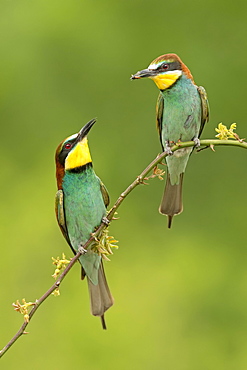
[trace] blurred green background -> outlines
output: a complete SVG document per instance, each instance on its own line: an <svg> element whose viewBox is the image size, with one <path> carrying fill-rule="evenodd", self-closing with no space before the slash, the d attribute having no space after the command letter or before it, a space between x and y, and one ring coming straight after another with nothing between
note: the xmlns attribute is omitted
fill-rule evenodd
<svg viewBox="0 0 247 370"><path fill-rule="evenodd" d="M131 74L148 66L155 57L168 52L176 52L192 71L196 82L207 89L212 116L201 138L213 138L219 121L227 125L237 121L237 132L242 137L247 137L246 118L247 1L189 1L155 2L135 0L118 2L111 0L100 1L70 0L0 0L1 156L1 276L0 281L1 349L22 324L22 317L12 309L11 303L24 297L28 302L40 297L53 283L51 258L71 253L56 223L54 212L55 179L54 152L60 141L79 130L91 117L99 118L89 137L95 169L106 185L111 195L112 204L120 194L161 150L155 126L155 107L158 91L154 83L148 80L130 81ZM2 369L103 369L230 370L247 368L247 326L246 183L247 179L246 166L247 153L242 149L217 147L215 153L209 150L193 154L188 165L184 185L184 213L174 218L172 230L167 230L167 219L157 212L165 183L155 179L147 186L140 186L125 201L119 210L120 219L112 223L111 232L119 241L119 249L105 266L108 280L116 302L106 315L108 330L103 332L99 320L90 315L87 284L80 281L79 265L75 266L62 284L60 298L50 297L41 307L28 327L29 335L22 337L2 359Z"/></svg>

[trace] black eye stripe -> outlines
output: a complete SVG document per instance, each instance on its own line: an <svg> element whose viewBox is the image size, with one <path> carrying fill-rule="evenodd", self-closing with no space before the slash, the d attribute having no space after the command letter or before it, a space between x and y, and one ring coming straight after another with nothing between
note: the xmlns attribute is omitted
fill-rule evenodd
<svg viewBox="0 0 247 370"><path fill-rule="evenodd" d="M63 166L65 162L65 160L68 154L73 147L74 144L76 140L76 138L70 141L66 141L68 142L64 143L61 151L58 157L59 161Z"/></svg>
<svg viewBox="0 0 247 370"><path fill-rule="evenodd" d="M169 68L169 64L165 63L164 63L159 67L164 70L168 70Z"/></svg>
<svg viewBox="0 0 247 370"><path fill-rule="evenodd" d="M70 150L73 146L76 140L76 138L75 138L71 140L70 140L65 143L64 143L62 151L63 150Z"/></svg>
<svg viewBox="0 0 247 370"><path fill-rule="evenodd" d="M167 62L164 61L158 68L160 70L164 70L162 71L168 70L172 71L173 70L181 70L181 63L180 65L179 61Z"/></svg>
<svg viewBox="0 0 247 370"><path fill-rule="evenodd" d="M67 142L64 146L64 149L68 150L69 149L72 147L72 144L68 142L68 144Z"/></svg>

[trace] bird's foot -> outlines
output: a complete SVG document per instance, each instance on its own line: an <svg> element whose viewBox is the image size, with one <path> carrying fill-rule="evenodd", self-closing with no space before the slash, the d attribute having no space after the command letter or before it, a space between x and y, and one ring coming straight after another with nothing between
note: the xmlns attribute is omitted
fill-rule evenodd
<svg viewBox="0 0 247 370"><path fill-rule="evenodd" d="M172 153L170 143L169 141L166 141L165 144L164 152L168 155L173 155L173 151Z"/></svg>
<svg viewBox="0 0 247 370"><path fill-rule="evenodd" d="M195 137L193 140L196 148L199 148L200 146L200 142L199 138Z"/></svg>
<svg viewBox="0 0 247 370"><path fill-rule="evenodd" d="M110 222L107 217L104 216L101 221L103 223L107 226L111 223Z"/></svg>
<svg viewBox="0 0 247 370"><path fill-rule="evenodd" d="M82 243L80 243L78 248L78 252L80 252L83 256L87 251L88 250L84 248Z"/></svg>

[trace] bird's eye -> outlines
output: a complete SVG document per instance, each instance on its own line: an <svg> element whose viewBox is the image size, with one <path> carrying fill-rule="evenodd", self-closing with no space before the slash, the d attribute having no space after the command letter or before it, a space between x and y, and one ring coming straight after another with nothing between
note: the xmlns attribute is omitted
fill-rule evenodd
<svg viewBox="0 0 247 370"><path fill-rule="evenodd" d="M163 63L160 68L163 70L168 70L169 66L167 63Z"/></svg>
<svg viewBox="0 0 247 370"><path fill-rule="evenodd" d="M70 143L66 143L64 147L65 149L69 150L72 146L72 144Z"/></svg>

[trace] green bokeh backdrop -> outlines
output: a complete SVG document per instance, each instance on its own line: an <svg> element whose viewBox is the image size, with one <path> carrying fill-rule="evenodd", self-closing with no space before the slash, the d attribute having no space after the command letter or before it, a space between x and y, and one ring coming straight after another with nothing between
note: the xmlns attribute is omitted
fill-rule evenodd
<svg viewBox="0 0 247 370"><path fill-rule="evenodd" d="M91 117L99 118L88 138L96 171L108 188L113 203L119 195L161 150L155 126L155 106L158 90L152 81L130 81L130 75L147 66L155 57L168 52L176 52L192 71L196 82L207 89L212 115L202 137L214 138L216 124L237 122L240 137L247 137L246 118L247 1L197 0L158 1L68 0L0 0L0 49L1 169L1 276L0 281L1 349L21 325L22 317L12 309L11 303L24 297L31 302L41 296L53 282L51 258L65 253L69 257L71 253L56 224L54 213L54 196L56 189L54 173L54 151L60 141L78 131ZM191 157L186 173L184 187L184 212L174 219L172 230L166 229L167 220L157 212L164 185L159 179L151 180L149 186L138 187L126 200L119 210L120 219L112 224L111 232L119 241L120 248L106 265L107 277L116 302L106 315L108 330L103 333L99 320L90 315L87 286L80 281L79 265L74 267L61 286L61 297L50 297L41 307L28 327L29 335L22 337L2 359L3 369L30 369L144 370L155 369L178 370L245 370L247 366L247 327L246 212L247 152L237 148L216 148L216 153L206 150Z"/></svg>

